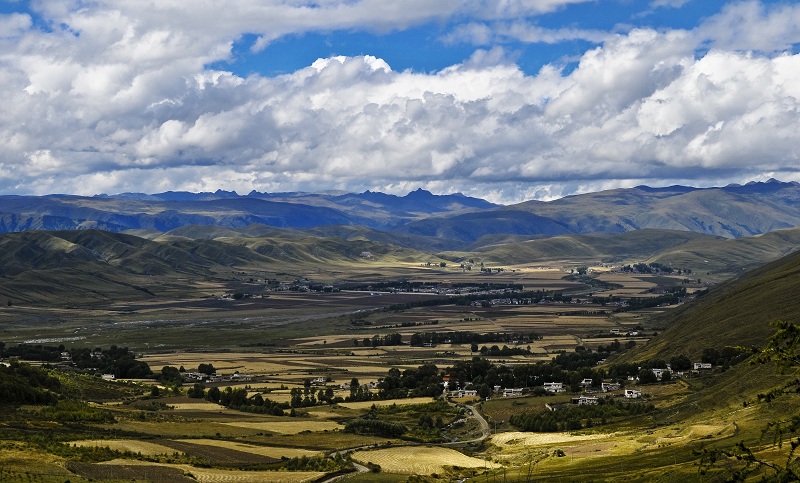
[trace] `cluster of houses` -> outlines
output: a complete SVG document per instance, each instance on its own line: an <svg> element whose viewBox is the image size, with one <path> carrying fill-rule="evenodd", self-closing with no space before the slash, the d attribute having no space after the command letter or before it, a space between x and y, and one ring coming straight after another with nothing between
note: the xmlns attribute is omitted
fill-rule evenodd
<svg viewBox="0 0 800 483"><path fill-rule="evenodd" d="M192 383L193 382L205 382L209 383L224 382L247 382L252 381L253 377L250 375L242 374L237 371L229 375L223 375L215 373L210 375L205 373L197 372L182 372L181 375L184 382Z"/></svg>
<svg viewBox="0 0 800 483"><path fill-rule="evenodd" d="M478 397L478 391L473 389L464 389L448 390L445 387L445 396L453 398ZM494 386L494 393L503 397L518 397L523 395L523 388L503 388L500 386ZM567 391L562 382L545 382L543 385L544 390L551 394L563 393ZM597 404L597 397L583 395L583 396L572 398L573 404ZM609 392L618 391L622 388L621 384L614 382L608 383L604 382L600 384L602 392ZM624 397L631 399L639 398L643 395L640 390L624 389ZM580 386L586 391L592 386L593 380L588 378L581 381Z"/></svg>
<svg viewBox="0 0 800 483"><path fill-rule="evenodd" d="M658 380L661 381L665 373L669 373L673 377L686 377L692 375L681 371L673 371L668 363L666 368L652 368L651 370ZM692 370L695 374L700 371L707 371L713 369L713 363L698 362L694 362L692 366ZM632 377L628 378L632 380L639 379Z"/></svg>
<svg viewBox="0 0 800 483"><path fill-rule="evenodd" d="M639 331L633 330L635 331L624 331L618 328L613 328L609 330L612 335L629 336L638 336L640 335Z"/></svg>
<svg viewBox="0 0 800 483"><path fill-rule="evenodd" d="M466 389L446 390L450 379L446 377L445 395L452 398L477 397L479 391L472 389ZM501 386L494 386L494 395L505 397L517 397L523 395L523 388L501 388ZM568 391L563 382L544 382L542 387L547 393L554 394L563 393ZM687 375L682 372L674 371L667 364L667 368L656 368L650 369L659 381L667 373L677 378ZM586 394L572 398L572 404L589 405L598 404L598 398L590 395ZM622 390L622 384L615 382L601 382L599 390L605 393L618 391ZM597 390L592 378L585 378L579 384L583 391L589 394ZM693 362L692 367L693 372L712 370L714 364L703 362ZM624 389L623 396L628 399L642 398L642 391L634 389ZM628 380L636 381L638 377L632 376Z"/></svg>

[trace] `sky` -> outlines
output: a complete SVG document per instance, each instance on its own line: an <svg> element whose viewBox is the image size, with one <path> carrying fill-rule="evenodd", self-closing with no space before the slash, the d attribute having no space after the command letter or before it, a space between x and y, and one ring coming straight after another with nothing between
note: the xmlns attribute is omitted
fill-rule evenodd
<svg viewBox="0 0 800 483"><path fill-rule="evenodd" d="M402 195L421 187L437 194L462 193L500 203L542 200L618 187L683 185L704 187L769 180L800 181L800 5L792 1L653 0L68 0L0 1L0 194L80 194L181 191L375 191Z"/></svg>

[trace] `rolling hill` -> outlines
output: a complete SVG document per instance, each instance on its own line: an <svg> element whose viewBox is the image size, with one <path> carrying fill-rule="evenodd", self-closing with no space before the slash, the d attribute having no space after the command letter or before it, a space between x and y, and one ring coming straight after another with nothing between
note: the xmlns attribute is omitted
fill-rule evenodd
<svg viewBox="0 0 800 483"><path fill-rule="evenodd" d="M439 253L444 257L454 259L477 257L496 264L516 264L546 261L568 260L573 263L614 263L639 261L649 263L657 262L668 266L689 268L702 273L708 272L738 275L744 270L754 268L793 252L800 248L800 228L773 231L762 235L733 239L693 232L677 230L643 229L618 234L564 235L547 238L526 239L522 236L484 237L474 243L469 250Z"/></svg>
<svg viewBox="0 0 800 483"><path fill-rule="evenodd" d="M354 264L415 262L436 257L413 250L361 239L347 240L337 237L319 237L292 230L281 230L261 225L261 229L248 228L252 236L244 236L238 232L217 227L189 227L148 239L127 234L96 230L46 231L30 231L0 235L0 300L10 300L14 302L65 304L77 304L157 297L166 294L174 296L197 296L197 285L209 282L224 285L229 282L233 267L257 267L261 270L281 271L313 266L350 266Z"/></svg>

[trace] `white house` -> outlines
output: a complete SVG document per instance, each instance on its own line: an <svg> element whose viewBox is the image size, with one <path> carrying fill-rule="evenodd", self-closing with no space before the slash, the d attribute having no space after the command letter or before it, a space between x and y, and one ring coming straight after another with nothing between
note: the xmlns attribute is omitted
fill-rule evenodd
<svg viewBox="0 0 800 483"><path fill-rule="evenodd" d="M565 392L565 389L563 387L563 383L557 382L545 382L543 385L544 389L548 392L552 393L556 393Z"/></svg>
<svg viewBox="0 0 800 483"><path fill-rule="evenodd" d="M505 388L503 391L503 397L514 397L521 396L522 394L523 389L521 388Z"/></svg>
<svg viewBox="0 0 800 483"><path fill-rule="evenodd" d="M572 403L579 405L598 405L598 397L582 396L578 397L572 398Z"/></svg>
<svg viewBox="0 0 800 483"><path fill-rule="evenodd" d="M694 370L708 370L712 369L712 363L696 362L693 365Z"/></svg>
<svg viewBox="0 0 800 483"><path fill-rule="evenodd" d="M589 378L586 378L582 380L580 384L583 388L587 388L592 386L593 382L593 379Z"/></svg>
<svg viewBox="0 0 800 483"><path fill-rule="evenodd" d="M658 380L662 379L664 373L670 373L671 375L671 371L669 369L653 368L652 371L655 375Z"/></svg>
<svg viewBox="0 0 800 483"><path fill-rule="evenodd" d="M478 395L477 390L472 390L461 389L448 392L449 397L457 398L472 397L477 397Z"/></svg>
<svg viewBox="0 0 800 483"><path fill-rule="evenodd" d="M622 386L618 383L607 383L603 382L602 384L601 382L601 388L603 392L615 391L620 389Z"/></svg>
<svg viewBox="0 0 800 483"><path fill-rule="evenodd" d="M629 389L625 389L624 395L626 398L633 399L640 398L642 395L641 391L637 390Z"/></svg>

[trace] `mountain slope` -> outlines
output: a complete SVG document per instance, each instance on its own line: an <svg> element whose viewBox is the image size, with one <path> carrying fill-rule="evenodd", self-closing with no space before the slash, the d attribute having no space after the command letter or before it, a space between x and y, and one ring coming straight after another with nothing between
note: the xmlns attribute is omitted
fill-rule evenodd
<svg viewBox="0 0 800 483"><path fill-rule="evenodd" d="M800 284L800 251L748 272L715 288L705 295L667 314L655 322L666 329L644 347L636 350L625 358L642 360L651 357L668 357L682 353L697 359L705 347L744 346L764 346L775 330L769 324L778 319L791 322L800 323L800 299L797 295L797 288Z"/></svg>
<svg viewBox="0 0 800 483"><path fill-rule="evenodd" d="M18 302L80 305L85 303L136 300L166 295L176 297L197 296L196 284L226 285L230 280L231 267L248 267L252 269L277 271L300 270L310 266L352 266L356 264L414 262L435 258L411 249L365 240L346 240L336 237L313 236L293 230L281 230L263 226L251 230L254 236L243 236L239 232L210 227L215 240L204 236L197 239L167 234L150 240L126 234L94 230L53 231L31 231L0 235L0 299ZM205 234L201 227L182 229L187 232Z"/></svg>
<svg viewBox="0 0 800 483"><path fill-rule="evenodd" d="M675 250L692 243L700 244L717 241L719 237L685 231L644 229L609 236L577 235L564 235L541 239L527 240L498 240L482 238L492 244L477 247L478 241L467 254L474 253L484 259L503 264L515 264L553 260L568 260L578 263L616 262L648 259L666 250Z"/></svg>
<svg viewBox="0 0 800 483"><path fill-rule="evenodd" d="M473 242L484 236L499 233L530 236L555 236L567 234L620 233L647 228L690 231L729 238L762 234L775 230L800 226L800 183L783 183L772 180L768 182L720 188L697 189L679 186L664 188L637 187L570 196L550 202L532 201L481 212L442 217L413 222L399 228L398 232L456 239L463 242Z"/></svg>

